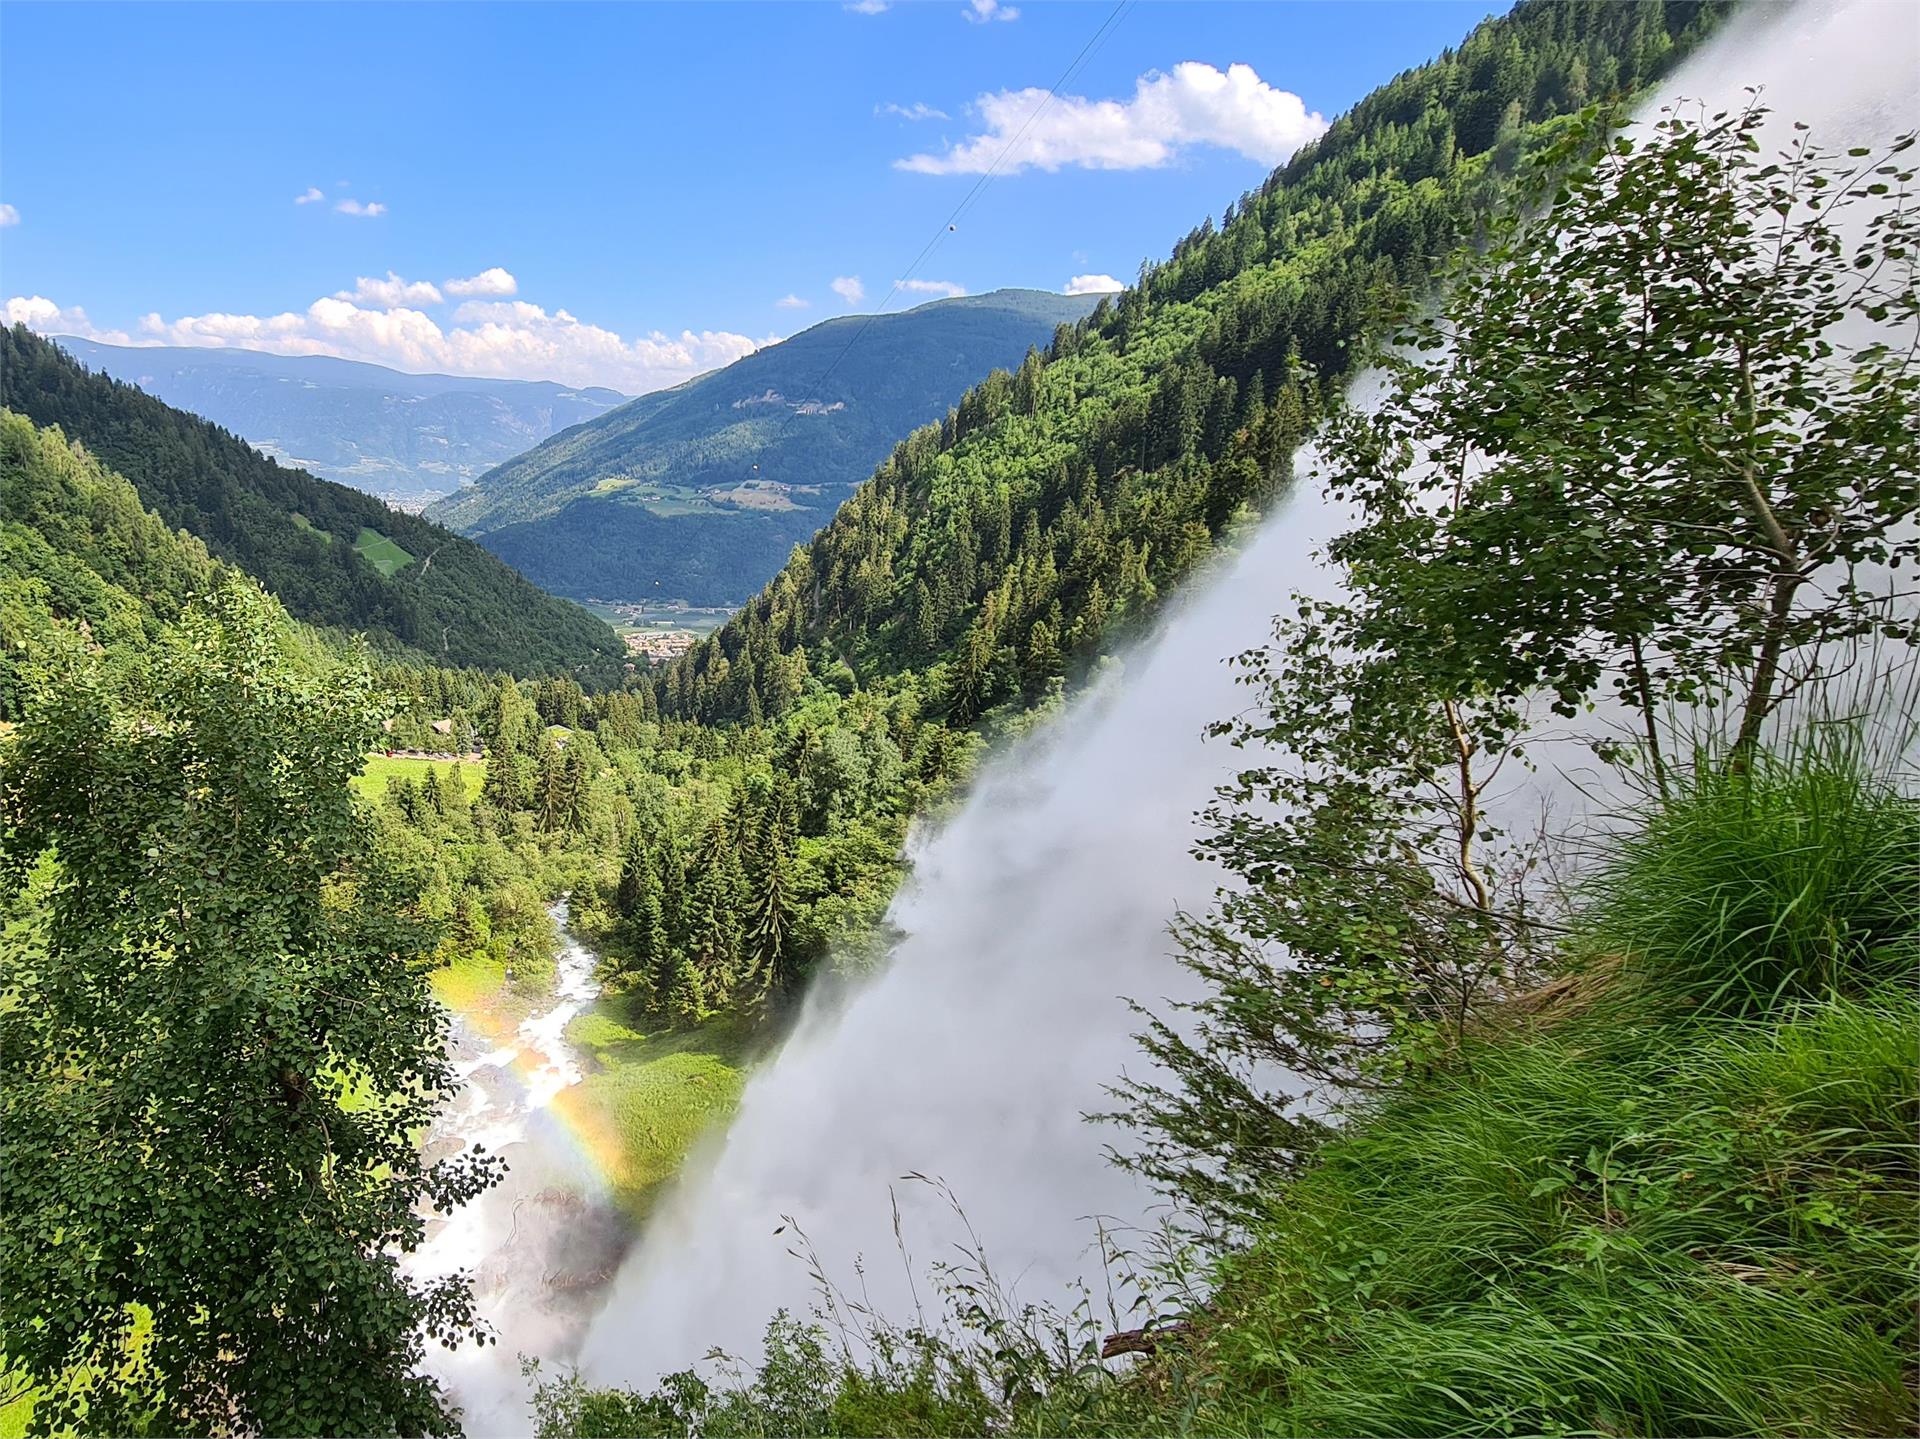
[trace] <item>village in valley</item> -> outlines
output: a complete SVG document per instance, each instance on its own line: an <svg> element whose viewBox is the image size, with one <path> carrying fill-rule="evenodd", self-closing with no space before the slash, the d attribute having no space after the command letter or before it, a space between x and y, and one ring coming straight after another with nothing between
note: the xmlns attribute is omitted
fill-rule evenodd
<svg viewBox="0 0 1920 1439"><path fill-rule="evenodd" d="M630 655L645 658L652 662L664 662L674 659L690 650L700 636L689 630L626 630L621 633L623 641Z"/></svg>
<svg viewBox="0 0 1920 1439"><path fill-rule="evenodd" d="M658 600L644 601L589 599L585 606L612 624L624 643L631 660L660 665L689 651L702 637L721 627L732 614L731 608L693 606L679 600Z"/></svg>

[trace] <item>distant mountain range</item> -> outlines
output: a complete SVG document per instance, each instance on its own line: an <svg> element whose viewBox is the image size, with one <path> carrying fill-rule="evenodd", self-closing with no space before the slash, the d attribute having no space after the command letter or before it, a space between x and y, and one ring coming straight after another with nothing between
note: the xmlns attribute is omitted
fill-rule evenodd
<svg viewBox="0 0 1920 1439"><path fill-rule="evenodd" d="M811 537L902 438L919 426L942 419L967 390L994 369L1016 367L1031 347L1046 347L1058 326L1083 319L1099 299L1013 289L929 303L894 315L837 317L676 388L639 398L544 441L428 510L429 517L474 538L546 589L578 598L679 598L701 605L737 603L778 571L794 545Z"/></svg>
<svg viewBox="0 0 1920 1439"><path fill-rule="evenodd" d="M284 356L237 349L117 346L60 336L60 344L89 368L133 384L166 403L214 421L283 463L347 484L413 510L555 434L621 405L628 397L607 388L570 388L558 383L409 374L370 364L322 356Z"/></svg>

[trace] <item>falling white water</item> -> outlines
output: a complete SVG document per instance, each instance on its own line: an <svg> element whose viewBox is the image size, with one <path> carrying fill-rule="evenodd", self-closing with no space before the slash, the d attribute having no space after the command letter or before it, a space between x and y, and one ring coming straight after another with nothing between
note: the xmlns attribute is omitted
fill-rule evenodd
<svg viewBox="0 0 1920 1439"><path fill-rule="evenodd" d="M1104 1086L1139 1060L1123 995L1153 1003L1183 988L1165 929L1176 908L1205 906L1216 881L1192 856L1193 814L1245 756L1201 738L1204 726L1244 705L1222 657L1265 640L1270 617L1293 591L1325 585L1310 556L1336 523L1305 465L1300 488L1242 553L1170 617L1154 640L1050 728L995 760L957 817L928 842L890 918L905 935L886 969L843 1007L811 1011L775 1060L755 1074L724 1143L695 1166L627 1262L581 1353L590 1383L640 1382L695 1361L712 1345L750 1356L775 1309L807 1310L809 1278L778 1228L793 1215L838 1277L865 1255L867 1292L877 1308L903 1318L914 1310L895 1250L889 1192L897 1196L915 1263L950 1257L955 1228L935 1195L900 1178L913 1170L947 1180L1002 1276L1018 1278L1023 1297L1054 1301L1085 1266L1095 1213L1139 1222L1153 1198L1102 1159L1103 1134L1082 1123L1083 1112L1104 1107ZM1666 93L1729 106L1756 83L1783 117L1807 120L1831 148L1911 124L1920 6L1853 0L1830 7L1762 8L1741 18L1674 78Z"/></svg>
<svg viewBox="0 0 1920 1439"><path fill-rule="evenodd" d="M433 1159L478 1149L506 1158L509 1172L501 1183L447 1217L430 1220L428 1239L404 1264L414 1277L437 1277L464 1270L473 1276L477 1309L499 1341L484 1348L470 1344L454 1351L430 1345L426 1365L462 1406L468 1439L521 1434L526 1428L519 1354L570 1359L580 1341L592 1300L629 1239L627 1225L595 1169L553 1109L554 1099L583 1078L581 1058L565 1038L566 1027L598 998L594 955L567 933L568 909L563 900L549 910L563 937L552 1004L521 1022L508 1041L491 1047L465 1021L454 1022L460 1094L435 1125L426 1147Z"/></svg>
<svg viewBox="0 0 1920 1439"><path fill-rule="evenodd" d="M1176 612L1154 642L1051 726L991 764L959 815L924 846L890 919L906 934L883 973L836 1012L811 1011L779 1055L750 1082L721 1154L652 1224L591 1334L582 1360L590 1380L639 1380L698 1359L710 1345L750 1354L775 1309L807 1310L810 1282L778 1228L793 1215L837 1273L863 1253L873 1301L896 1316L913 1312L893 1242L889 1189L899 1198L907 1243L919 1261L951 1256L952 1218L927 1186L897 1181L914 1170L949 1183L1000 1270L1033 1299L1056 1300L1081 1271L1094 1213L1139 1221L1152 1200L1133 1179L1108 1165L1081 1114L1105 1106L1104 1089L1136 1059L1125 995L1151 1001L1183 987L1165 929L1177 906L1205 907L1216 880L1191 857L1194 813L1246 756L1200 741L1205 725L1247 704L1222 657L1265 641L1271 615L1311 571L1310 555L1331 529L1315 486L1305 485L1221 578Z"/></svg>

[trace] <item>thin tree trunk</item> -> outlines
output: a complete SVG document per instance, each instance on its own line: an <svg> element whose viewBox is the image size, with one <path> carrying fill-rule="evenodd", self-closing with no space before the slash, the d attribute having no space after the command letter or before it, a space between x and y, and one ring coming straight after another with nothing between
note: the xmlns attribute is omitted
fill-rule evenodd
<svg viewBox="0 0 1920 1439"><path fill-rule="evenodd" d="M1804 578L1797 570L1775 575L1767 623L1735 746L1735 757L1748 756L1757 744L1763 724L1774 708L1774 694L1795 596Z"/></svg>
<svg viewBox="0 0 1920 1439"><path fill-rule="evenodd" d="M1634 675L1652 767L1658 791L1664 802L1669 796L1668 777L1658 733L1651 687L1640 638L1636 635L1629 639Z"/></svg>
<svg viewBox="0 0 1920 1439"><path fill-rule="evenodd" d="M1479 816L1477 801L1479 791L1472 780L1472 749L1462 727L1456 703L1450 699L1442 703L1455 742L1460 799L1457 860L1462 878L1472 894L1475 906L1483 915L1492 910L1490 893L1473 859L1472 847Z"/></svg>
<svg viewBox="0 0 1920 1439"><path fill-rule="evenodd" d="M1741 467L1740 476L1753 515L1776 562L1768 616L1735 747L1734 762L1739 765L1752 751L1774 703L1773 697L1795 597L1805 577L1800 573L1798 549L1777 516L1757 478L1750 454ZM1743 342L1738 351L1749 438L1758 427L1757 406L1749 354Z"/></svg>

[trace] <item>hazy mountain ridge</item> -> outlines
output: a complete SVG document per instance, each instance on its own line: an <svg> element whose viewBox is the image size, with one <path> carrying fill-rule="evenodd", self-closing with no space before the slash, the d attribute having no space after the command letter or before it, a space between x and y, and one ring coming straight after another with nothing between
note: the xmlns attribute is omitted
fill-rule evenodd
<svg viewBox="0 0 1920 1439"><path fill-rule="evenodd" d="M323 356L285 356L239 349L117 346L62 336L59 342L88 367L135 385L166 403L213 420L282 462L409 506L452 490L558 432L623 404L627 397L612 389L571 387L553 382L405 373L378 365Z"/></svg>
<svg viewBox="0 0 1920 1439"><path fill-rule="evenodd" d="M779 569L793 545L812 536L901 438L918 426L941 418L966 390L994 369L1016 366L1031 347L1049 344L1057 327L1088 315L1099 297L1011 289L931 303L895 314L837 317L673 389L647 395L553 437L431 508L431 517L479 541L551 590L578 596L680 596L698 603L730 603L745 596Z"/></svg>

